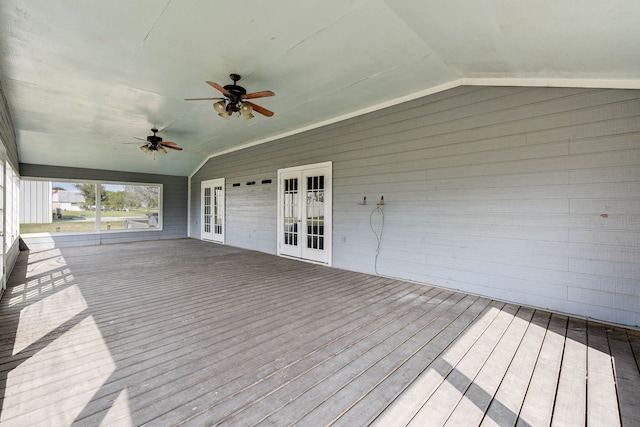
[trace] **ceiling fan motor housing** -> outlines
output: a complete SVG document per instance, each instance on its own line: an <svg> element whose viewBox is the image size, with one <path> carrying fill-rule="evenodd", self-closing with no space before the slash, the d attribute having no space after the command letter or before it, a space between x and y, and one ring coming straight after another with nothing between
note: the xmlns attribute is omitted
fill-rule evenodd
<svg viewBox="0 0 640 427"><path fill-rule="evenodd" d="M155 135L158 131L158 129L154 128L150 130L154 133L151 135L147 136L147 140L150 144L153 150L157 148L157 146L164 140L160 137Z"/></svg>
<svg viewBox="0 0 640 427"><path fill-rule="evenodd" d="M227 112L231 113L234 112L238 112L240 109L240 103L247 92L245 88L236 84L236 82L240 80L241 76L237 74L230 74L230 77L234 83L230 85L225 85L224 88L229 94L228 98L229 102L226 107Z"/></svg>
<svg viewBox="0 0 640 427"><path fill-rule="evenodd" d="M240 103L242 101L242 97L246 94L246 90L242 87L234 84L235 85L228 85L224 86L224 89L227 90L230 95L231 96L228 96L230 103L235 105L236 104Z"/></svg>

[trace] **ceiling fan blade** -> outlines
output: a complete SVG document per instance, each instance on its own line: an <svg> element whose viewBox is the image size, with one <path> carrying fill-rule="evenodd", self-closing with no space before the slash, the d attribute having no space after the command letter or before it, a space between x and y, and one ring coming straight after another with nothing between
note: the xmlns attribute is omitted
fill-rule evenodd
<svg viewBox="0 0 640 427"><path fill-rule="evenodd" d="M247 101L252 107L254 111L259 113L268 117L274 116L274 112L271 111L265 108L251 102Z"/></svg>
<svg viewBox="0 0 640 427"><path fill-rule="evenodd" d="M225 88L218 84L214 82L208 81L205 82L222 93L226 96L231 96L231 95Z"/></svg>
<svg viewBox="0 0 640 427"><path fill-rule="evenodd" d="M161 144L163 145L167 145L176 146L178 145L174 142L170 141L162 141Z"/></svg>
<svg viewBox="0 0 640 427"><path fill-rule="evenodd" d="M275 95L275 93L269 90L258 92L246 94L241 97L244 99L250 99L266 97L273 96Z"/></svg>
<svg viewBox="0 0 640 427"><path fill-rule="evenodd" d="M188 101L192 101L209 100L222 100L226 98L221 98L217 97L219 98L187 98L183 100Z"/></svg>
<svg viewBox="0 0 640 427"><path fill-rule="evenodd" d="M145 138L133 137L138 140L145 141L146 143L147 139Z"/></svg>
<svg viewBox="0 0 640 427"><path fill-rule="evenodd" d="M180 151L184 150L183 149L183 148L173 145L169 145L164 142L159 143L164 147L175 150Z"/></svg>

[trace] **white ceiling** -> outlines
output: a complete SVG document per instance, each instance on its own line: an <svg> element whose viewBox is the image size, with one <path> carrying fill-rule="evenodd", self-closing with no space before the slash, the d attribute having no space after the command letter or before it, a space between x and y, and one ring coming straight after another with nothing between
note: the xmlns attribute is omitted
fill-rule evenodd
<svg viewBox="0 0 640 427"><path fill-rule="evenodd" d="M5 92L16 131L20 162L186 176L194 172L209 156L293 133L460 84L536 85L640 88L640 0L325 0L321 1L253 0L226 2L215 0L1 0L0 5L0 83ZM219 96L204 80L230 85L229 73L239 73L243 78L239 83L250 92L273 90L277 96L253 100L276 113L271 119L258 114L249 122L235 117L229 122L218 117L210 101L186 102L183 98ZM185 150L154 158L143 153L134 137L146 137L154 125L161 130L159 135L180 145Z"/></svg>

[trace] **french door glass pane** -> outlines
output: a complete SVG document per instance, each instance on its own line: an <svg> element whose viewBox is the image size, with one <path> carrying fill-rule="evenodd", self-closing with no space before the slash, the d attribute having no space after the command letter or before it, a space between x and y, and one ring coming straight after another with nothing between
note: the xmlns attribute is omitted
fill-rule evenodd
<svg viewBox="0 0 640 427"><path fill-rule="evenodd" d="M307 177L306 211L307 213L307 248L322 250L324 249L324 176L313 176Z"/></svg>
<svg viewBox="0 0 640 427"><path fill-rule="evenodd" d="M296 246L298 245L298 225L300 218L298 218L298 178L292 178L284 180L284 244Z"/></svg>
<svg viewBox="0 0 640 427"><path fill-rule="evenodd" d="M223 198L223 190L222 186L216 186L214 189L214 221L215 219L214 232L216 234L222 234L223 218L223 212L222 208Z"/></svg>
<svg viewBox="0 0 640 427"><path fill-rule="evenodd" d="M211 233L211 187L204 187L204 200L203 204L204 212L204 225L203 223L205 233Z"/></svg>

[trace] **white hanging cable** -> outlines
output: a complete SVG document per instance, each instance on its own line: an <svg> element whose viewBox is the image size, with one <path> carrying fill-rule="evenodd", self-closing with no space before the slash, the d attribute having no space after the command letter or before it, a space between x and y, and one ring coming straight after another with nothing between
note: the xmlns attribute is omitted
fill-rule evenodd
<svg viewBox="0 0 640 427"><path fill-rule="evenodd" d="M371 229L375 236L377 241L377 245L375 253L374 264L374 270L377 276L378 274L377 268L378 256L380 251L382 238L383 237L385 221L384 223L384 214L383 210L381 206L377 206L370 214L370 225ZM373 225L373 216L376 211L380 213L382 217L380 233L378 234L375 229Z"/></svg>

